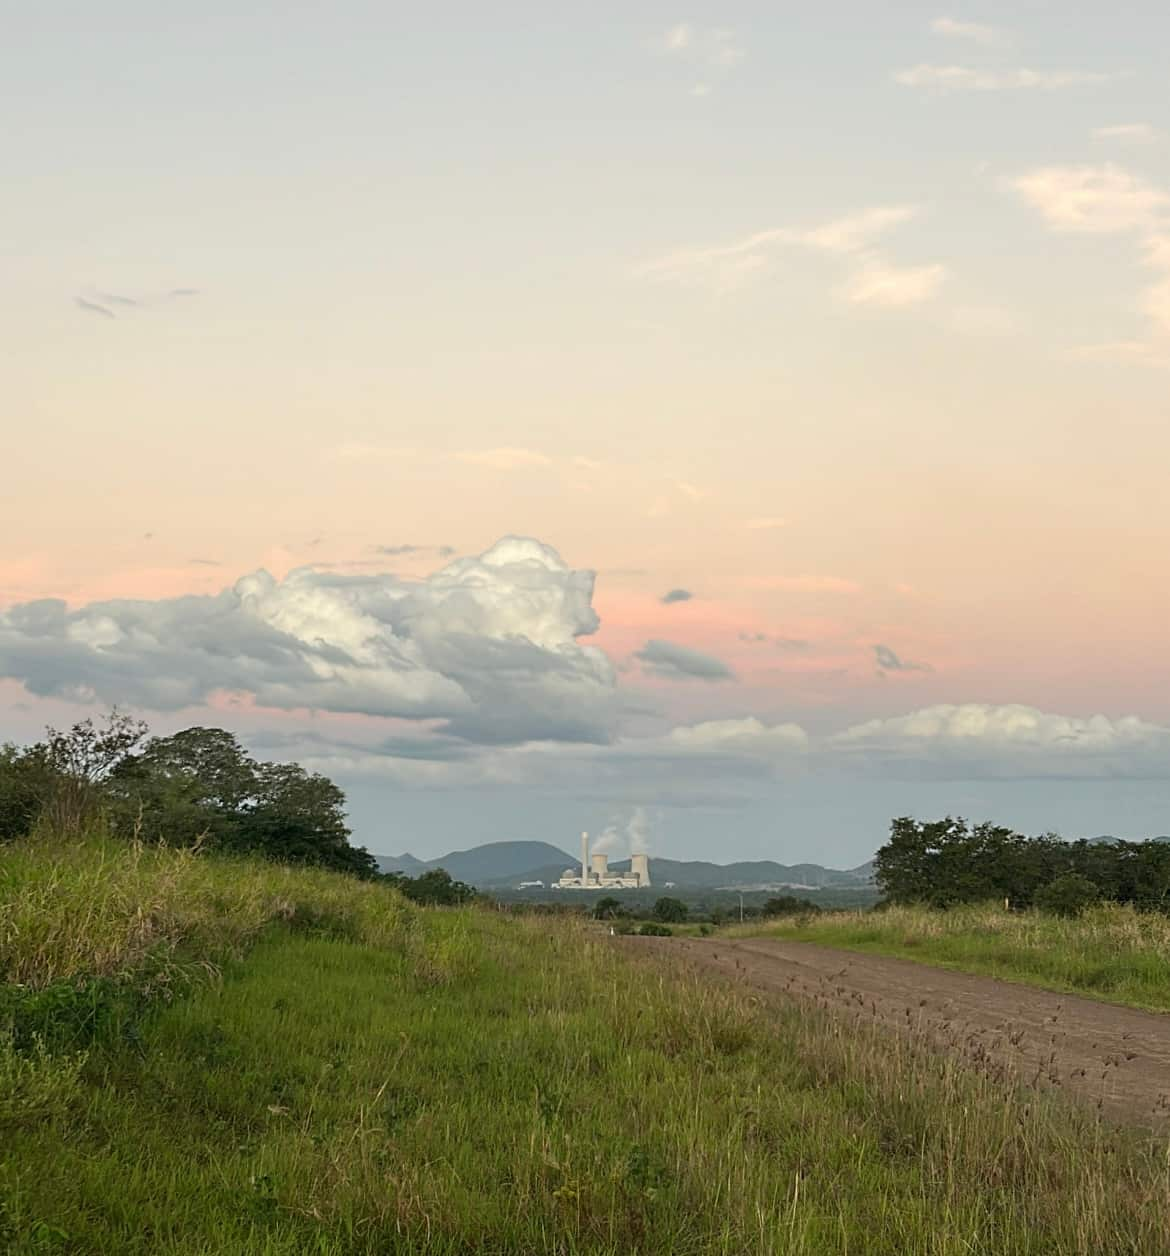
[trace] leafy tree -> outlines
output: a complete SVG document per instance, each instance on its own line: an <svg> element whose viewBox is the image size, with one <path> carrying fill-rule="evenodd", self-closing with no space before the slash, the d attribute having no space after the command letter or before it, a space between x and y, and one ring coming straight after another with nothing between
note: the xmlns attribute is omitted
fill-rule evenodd
<svg viewBox="0 0 1170 1256"><path fill-rule="evenodd" d="M218 728L192 727L170 736L150 739L140 753L121 761L113 779L121 828L132 828L152 840L183 846L204 840L221 849L258 854L275 861L316 865L369 878L377 873L376 861L368 852L350 845L343 792L332 780L292 763L267 763L254 761L231 732Z"/></svg>
<svg viewBox="0 0 1170 1256"><path fill-rule="evenodd" d="M1037 893L1035 897L1035 905L1042 910L1063 917L1076 917L1099 899L1099 888L1091 881L1077 872L1068 872L1059 876Z"/></svg>
<svg viewBox="0 0 1170 1256"><path fill-rule="evenodd" d="M1005 900L1018 909L1053 901L1048 892L1053 883L1072 873L1095 887L1100 898L1163 911L1170 910L1170 843L1158 840L1131 842L1111 838L1065 842L1052 832L1031 838L986 822L970 828L964 820L948 817L942 821L919 822L903 817L892 822L890 839L875 857L876 878L889 903L919 902L938 907L981 900Z"/></svg>
<svg viewBox="0 0 1170 1256"><path fill-rule="evenodd" d="M97 814L103 800L106 783L133 751L148 731L146 724L123 715L115 708L107 715L103 724L97 724L90 718L77 722L66 732L48 728L42 752L52 777L50 792L45 802L44 813L55 831L62 833L76 833Z"/></svg>
<svg viewBox="0 0 1170 1256"><path fill-rule="evenodd" d="M591 913L594 919L601 920L612 920L623 916L625 912L619 900L611 896L606 896L599 900L594 906Z"/></svg>
<svg viewBox="0 0 1170 1256"><path fill-rule="evenodd" d="M243 810L234 839L241 850L259 850L271 858L288 862L309 863L366 876L376 875L377 861L367 852L349 845L350 830L345 822L345 794L335 783L321 774L309 772L296 763L257 765L254 801Z"/></svg>
<svg viewBox="0 0 1170 1256"><path fill-rule="evenodd" d="M875 856L875 879L890 903L921 903L943 908L960 903L1006 898L1018 906L1029 906L1037 889L1061 871L1061 859L1068 857L1069 847L1053 835L1030 839L1001 826L983 823L972 828L961 818L947 817L940 821L920 822L904 817L892 821L890 839Z"/></svg>
<svg viewBox="0 0 1170 1256"><path fill-rule="evenodd" d="M44 751L43 745L23 749L10 744L0 745L0 844L26 835L32 830L50 796L55 778Z"/></svg>
<svg viewBox="0 0 1170 1256"><path fill-rule="evenodd" d="M458 906L470 901L476 897L477 892L472 886L452 878L444 868L430 869L414 878L398 873L388 874L384 879L390 882L410 900L421 905Z"/></svg>
<svg viewBox="0 0 1170 1256"><path fill-rule="evenodd" d="M669 897L661 897L655 902L653 913L656 920L666 923L680 923L685 921L688 913L688 909L685 903L675 898Z"/></svg>
<svg viewBox="0 0 1170 1256"><path fill-rule="evenodd" d="M258 765L250 758L233 734L219 728L192 727L170 736L150 738L140 753L125 758L113 773L111 782L120 829L137 831L147 839L173 845L190 845L205 839L218 846L240 849L243 844L238 833L241 818L259 799Z"/></svg>

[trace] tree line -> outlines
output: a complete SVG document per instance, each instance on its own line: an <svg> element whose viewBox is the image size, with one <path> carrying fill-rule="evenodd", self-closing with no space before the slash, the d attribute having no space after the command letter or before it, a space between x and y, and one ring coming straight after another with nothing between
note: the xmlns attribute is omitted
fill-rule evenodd
<svg viewBox="0 0 1170 1256"><path fill-rule="evenodd" d="M458 905L474 899L478 891L439 868L412 878L399 874L381 874L374 855L350 842L351 831L346 822L344 792L330 778L293 763L262 761L248 754L235 735L221 728L194 726L168 736L151 736L147 725L115 710L100 721L84 719L65 731L48 728L43 739L29 745L0 744L0 844L39 832L74 837L99 825L114 836L166 845L207 848L294 864L311 865L364 878L385 880L414 902L429 905Z"/></svg>
<svg viewBox="0 0 1170 1256"><path fill-rule="evenodd" d="M1014 908L1038 907L1069 915L1096 900L1129 904L1144 910L1170 911L1170 839L1156 838L1139 842L1108 838L1067 841L1052 833L1030 837L989 822L971 825L961 818L949 817L934 821L918 821L905 816L892 821L889 839L875 856L875 880L888 903L918 903L941 908L978 901L1005 900Z"/></svg>
<svg viewBox="0 0 1170 1256"><path fill-rule="evenodd" d="M169 736L150 736L147 724L114 711L101 722L86 718L65 731L50 728L43 739L29 746L0 745L0 843L26 836L40 829L63 836L77 835L99 823L116 835L176 846L204 845L228 852L254 854L281 862L314 865L367 878L378 875L377 862L365 849L350 844L343 791L327 777L296 764L260 761L248 754L233 734L221 728L191 727Z"/></svg>

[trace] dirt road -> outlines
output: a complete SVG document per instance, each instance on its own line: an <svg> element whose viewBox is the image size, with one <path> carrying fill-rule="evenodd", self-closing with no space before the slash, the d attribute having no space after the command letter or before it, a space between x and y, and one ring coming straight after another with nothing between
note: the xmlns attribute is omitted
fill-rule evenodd
<svg viewBox="0 0 1170 1256"><path fill-rule="evenodd" d="M1054 1086L1098 1107L1112 1118L1170 1130L1170 1014L1150 1013L898 959L861 954L809 944L768 939L628 939L633 944L657 943L659 947L758 990L813 1000L836 1013L883 1022L898 1030L914 1029L981 1065L1001 1065L1020 1078L1044 1087Z"/></svg>

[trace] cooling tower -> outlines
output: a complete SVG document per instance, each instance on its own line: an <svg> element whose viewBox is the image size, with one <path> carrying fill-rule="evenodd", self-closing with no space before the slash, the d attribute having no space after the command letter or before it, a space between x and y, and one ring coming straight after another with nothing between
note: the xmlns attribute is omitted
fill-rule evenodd
<svg viewBox="0 0 1170 1256"><path fill-rule="evenodd" d="M651 885L649 873L649 862L647 853L631 855L631 872L637 877L639 886L647 886Z"/></svg>
<svg viewBox="0 0 1170 1256"><path fill-rule="evenodd" d="M608 856L604 853L593 853L591 856L591 867L593 875L599 879L604 879L608 874Z"/></svg>
<svg viewBox="0 0 1170 1256"><path fill-rule="evenodd" d="M588 859L588 836L587 832L582 832L581 837L581 877L583 886L587 885L589 880Z"/></svg>

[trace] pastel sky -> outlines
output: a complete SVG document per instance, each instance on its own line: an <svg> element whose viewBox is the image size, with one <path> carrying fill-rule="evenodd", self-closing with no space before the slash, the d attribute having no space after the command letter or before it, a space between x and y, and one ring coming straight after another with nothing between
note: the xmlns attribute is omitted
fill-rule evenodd
<svg viewBox="0 0 1170 1256"><path fill-rule="evenodd" d="M1170 10L1164 5L989 4L959 11L922 4L539 4L209 3L63 2L8 11L3 58L3 430L0 511L0 738L24 739L117 701L164 730L210 721L237 729L259 754L295 757L335 776L350 794L357 838L374 850L431 856L482 841L534 837L573 847L576 832L645 819L659 854L856 863L872 854L893 814L960 814L1069 835L1170 833L1170 515L1165 504L1170 432Z"/></svg>

